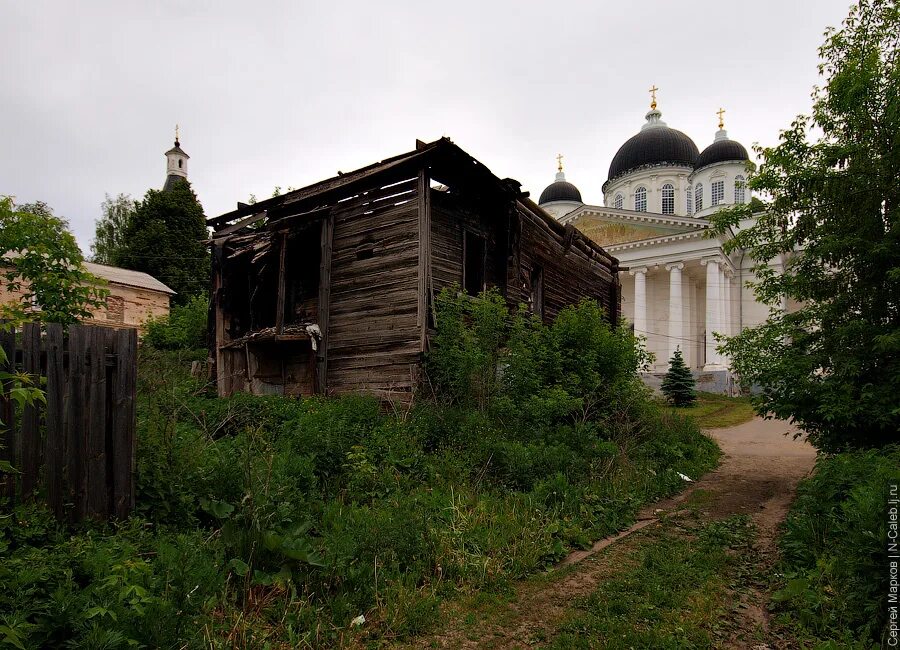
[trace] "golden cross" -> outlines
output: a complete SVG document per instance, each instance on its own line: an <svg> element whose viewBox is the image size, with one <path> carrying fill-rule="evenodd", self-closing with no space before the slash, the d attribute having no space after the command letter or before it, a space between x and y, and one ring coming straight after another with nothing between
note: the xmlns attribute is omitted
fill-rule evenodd
<svg viewBox="0 0 900 650"><path fill-rule="evenodd" d="M176 124L175 131L175 139L177 143L179 140L179 126L180 125Z"/></svg>
<svg viewBox="0 0 900 650"><path fill-rule="evenodd" d="M725 112L725 110L724 109L720 107L719 111L715 112L719 117L719 125L718 125L720 130L724 128L724 123L723 116Z"/></svg>
<svg viewBox="0 0 900 650"><path fill-rule="evenodd" d="M562 154L558 154L556 158L558 163L558 171L562 173L563 169L562 163L563 155Z"/></svg>
<svg viewBox="0 0 900 650"><path fill-rule="evenodd" d="M651 109L656 109L657 104L656 99L656 92L660 89L654 85L648 90L651 94L652 98L651 105Z"/></svg>

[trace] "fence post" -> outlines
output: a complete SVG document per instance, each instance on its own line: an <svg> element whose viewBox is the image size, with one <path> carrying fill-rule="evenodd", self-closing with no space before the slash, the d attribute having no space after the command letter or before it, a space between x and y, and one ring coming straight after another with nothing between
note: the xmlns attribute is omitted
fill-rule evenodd
<svg viewBox="0 0 900 650"><path fill-rule="evenodd" d="M63 476L65 464L65 393L66 389L64 371L64 347L63 328L61 324L48 324L46 349L47 363L47 389L46 432L44 460L46 464L44 468L48 503L57 518L61 518L63 513Z"/></svg>
<svg viewBox="0 0 900 650"><path fill-rule="evenodd" d="M0 420L3 424L0 428L0 460L8 461L13 467L17 466L16 455L16 440L15 403L10 399L0 397ZM0 369L15 372L15 330L11 325L8 331L0 330L0 346L6 355L7 362L5 366L0 365ZM0 497L6 496L12 499L15 495L16 478L14 473L0 476ZM11 386L11 382L4 382L2 394L7 395Z"/></svg>
<svg viewBox="0 0 900 650"><path fill-rule="evenodd" d="M88 330L82 325L72 325L69 329L69 374L66 416L66 447L68 490L74 507L71 515L72 521L82 521L86 511L87 486L84 459L86 448L86 374L85 357Z"/></svg>
<svg viewBox="0 0 900 650"><path fill-rule="evenodd" d="M135 457L135 406L137 351L137 333L135 329L119 330L117 343L116 386L112 442L113 465L113 514L120 518L126 517L134 507L133 465Z"/></svg>
<svg viewBox="0 0 900 650"><path fill-rule="evenodd" d="M21 439L21 490L20 494L23 501L32 499L34 491L38 484L41 442L40 413L38 405L25 405L22 414ZM41 364L41 326L37 323L25 323L23 330L22 348L23 352L23 369L34 381L35 386L40 386Z"/></svg>
<svg viewBox="0 0 900 650"><path fill-rule="evenodd" d="M90 366L89 371L87 433L87 515L97 518L105 518L109 511L106 471L106 339L104 329L92 326L89 330L88 362Z"/></svg>

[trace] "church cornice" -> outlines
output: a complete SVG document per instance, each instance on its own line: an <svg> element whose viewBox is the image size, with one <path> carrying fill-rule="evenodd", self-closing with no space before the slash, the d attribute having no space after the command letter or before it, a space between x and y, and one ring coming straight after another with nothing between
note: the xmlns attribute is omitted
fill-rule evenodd
<svg viewBox="0 0 900 650"><path fill-rule="evenodd" d="M612 217L619 221L662 226L679 227L686 227L699 232L710 228L708 220L645 212L638 212L629 210L596 206L584 206L565 215L560 221L564 223L572 222L583 216Z"/></svg>
<svg viewBox="0 0 900 650"><path fill-rule="evenodd" d="M684 163L678 162L665 162L661 163L651 163L638 166L621 173L612 178L607 179L601 187L601 191L605 194L608 188L617 183L623 180L627 177L637 172L641 172L653 169L669 169L676 168L684 170L689 176L693 171L693 167Z"/></svg>
<svg viewBox="0 0 900 650"><path fill-rule="evenodd" d="M681 241L697 239L702 239L705 235L703 230L700 230L692 232L682 233L627 242L619 244L604 246L605 250L611 253L621 251L665 245Z"/></svg>

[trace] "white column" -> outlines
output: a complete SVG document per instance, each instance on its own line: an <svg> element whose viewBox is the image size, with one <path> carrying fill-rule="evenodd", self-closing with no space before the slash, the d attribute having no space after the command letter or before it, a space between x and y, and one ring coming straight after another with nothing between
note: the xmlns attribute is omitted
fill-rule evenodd
<svg viewBox="0 0 900 650"><path fill-rule="evenodd" d="M665 268L669 271L669 325L668 329L669 343L669 356L670 360L678 347L683 347L684 339L684 308L682 293L682 276L683 262L667 264Z"/></svg>
<svg viewBox="0 0 900 650"><path fill-rule="evenodd" d="M719 261L715 259L703 259L701 264L706 266L707 271L706 276L706 362L704 366L704 370L718 370L722 368L716 348L715 332L719 330L721 318L720 313L720 270Z"/></svg>
<svg viewBox="0 0 900 650"><path fill-rule="evenodd" d="M646 278L647 268L636 268L628 271L634 278L634 316L633 320L634 324L635 335L648 337L647 324Z"/></svg>
<svg viewBox="0 0 900 650"><path fill-rule="evenodd" d="M724 324L721 332L727 336L732 336L734 329L732 321L732 284L733 272L726 269L724 277Z"/></svg>

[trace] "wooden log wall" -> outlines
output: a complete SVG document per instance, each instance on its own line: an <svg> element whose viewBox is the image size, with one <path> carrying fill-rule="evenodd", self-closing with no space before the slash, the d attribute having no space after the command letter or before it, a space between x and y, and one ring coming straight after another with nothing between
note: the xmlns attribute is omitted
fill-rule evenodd
<svg viewBox="0 0 900 650"><path fill-rule="evenodd" d="M616 323L619 317L618 274L616 269L611 267L608 259L600 256L584 239L582 235L572 228L562 235L550 227L542 218L519 203L516 210L518 221L517 264L510 267L508 300L512 303L528 302L530 291L530 281L532 269L538 265L543 271L544 321L551 322L564 306L576 304L585 298L595 299L603 307L611 322Z"/></svg>
<svg viewBox="0 0 900 650"><path fill-rule="evenodd" d="M7 354L6 370L26 372L34 378L45 377L46 403L20 409L10 400L0 398L0 415L5 427L0 459L9 461L19 473L6 476L0 494L13 500L22 501L43 497L57 516L74 521L128 516L134 505L133 469L135 440L135 405L137 350L137 330L73 324L65 338L61 324L48 324L44 336L38 323L24 325L18 338L14 330L0 333L0 343Z"/></svg>
<svg viewBox="0 0 900 650"><path fill-rule="evenodd" d="M486 214L487 210L481 210L458 197L442 192L432 192L431 260L434 291L438 292L445 287L454 283L462 285L463 279L463 244L464 234L467 230L485 237L486 245L485 281L488 287L500 287L503 283L497 271L504 266L506 257L505 242L501 226L503 217L502 213Z"/></svg>
<svg viewBox="0 0 900 650"><path fill-rule="evenodd" d="M606 311L612 322L617 322L619 314L618 277L609 259L598 254L576 230L570 229L562 235L548 224L545 219L518 202L508 204L506 216L497 207L487 210L480 210L456 196L434 191L432 202L432 271L435 292L454 283L462 285L463 276L463 237L466 229L485 234L487 239L486 279L488 286L499 287L505 294L511 308L529 302L532 270L539 266L543 272L543 315L546 322L552 321L563 307L580 302L584 298L596 299ZM503 268L505 262L506 287L501 284L498 270Z"/></svg>
<svg viewBox="0 0 900 650"><path fill-rule="evenodd" d="M418 178L369 194L370 202L335 210L330 263L330 283L326 338L327 342L327 392L333 394L364 392L387 398L407 395L414 386L421 349L421 329L418 324L419 307L419 223ZM388 199L373 202L370 197L385 193Z"/></svg>

